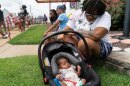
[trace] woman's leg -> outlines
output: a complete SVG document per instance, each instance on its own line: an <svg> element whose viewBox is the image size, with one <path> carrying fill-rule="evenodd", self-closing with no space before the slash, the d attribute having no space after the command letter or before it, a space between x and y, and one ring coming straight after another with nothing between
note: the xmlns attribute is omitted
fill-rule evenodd
<svg viewBox="0 0 130 86"><path fill-rule="evenodd" d="M6 27L9 31L10 27L9 29L10 26L10 23L9 22L5 22L7 23L7 27Z"/></svg>
<svg viewBox="0 0 130 86"><path fill-rule="evenodd" d="M2 27L2 22L0 22L0 33L3 37L4 35L4 34L2 30L2 29L1 25Z"/></svg>
<svg viewBox="0 0 130 86"><path fill-rule="evenodd" d="M85 38L86 42L87 41L89 53L90 57L88 58L94 57L98 57L100 53L100 46L99 42L93 41L93 40L89 38ZM84 43L81 39L78 43L78 47L81 52L83 55L83 56L87 56L87 52L85 51L87 51L85 47Z"/></svg>
<svg viewBox="0 0 130 86"><path fill-rule="evenodd" d="M4 35L3 31L2 33L2 28L0 28L0 33L3 37Z"/></svg>
<svg viewBox="0 0 130 86"><path fill-rule="evenodd" d="M3 20L2 24L6 34L8 34L8 29L7 29L4 21Z"/></svg>
<svg viewBox="0 0 130 86"><path fill-rule="evenodd" d="M19 31L20 29L22 33L23 30L22 29L22 24L20 20L19 19L16 23L15 21L15 25L18 25Z"/></svg>

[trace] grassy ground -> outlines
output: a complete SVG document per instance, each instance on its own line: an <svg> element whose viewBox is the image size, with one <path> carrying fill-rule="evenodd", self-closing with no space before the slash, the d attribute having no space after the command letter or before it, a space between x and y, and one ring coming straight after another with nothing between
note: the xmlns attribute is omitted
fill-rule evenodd
<svg viewBox="0 0 130 86"><path fill-rule="evenodd" d="M39 68L37 56L25 56L18 58L14 58L0 59L0 86L44 86L42 80L42 76Z"/></svg>
<svg viewBox="0 0 130 86"><path fill-rule="evenodd" d="M130 75L129 77L126 73L122 73L118 71L117 70L112 68L113 67L110 68L109 66L109 68L103 65L104 64L101 65L100 63L98 64L94 67L94 69L98 74L100 77L102 82L102 86L130 86Z"/></svg>
<svg viewBox="0 0 130 86"><path fill-rule="evenodd" d="M27 44L39 44L42 38L43 34L43 31L44 33L46 29L46 25L37 25L33 26L29 29L21 34L17 36L10 41L9 42L9 43L17 45L21 45L22 43L22 45Z"/></svg>
<svg viewBox="0 0 130 86"><path fill-rule="evenodd" d="M41 72L39 68L38 60L37 56L21 56L23 57L19 57L0 59L0 86L45 86L42 81L42 76ZM118 71L114 70L111 68L107 68L103 66L99 65L96 65L96 67L94 67L95 71L98 73L101 78L102 84L102 86L130 86L130 77L127 75L123 73L119 73Z"/></svg>

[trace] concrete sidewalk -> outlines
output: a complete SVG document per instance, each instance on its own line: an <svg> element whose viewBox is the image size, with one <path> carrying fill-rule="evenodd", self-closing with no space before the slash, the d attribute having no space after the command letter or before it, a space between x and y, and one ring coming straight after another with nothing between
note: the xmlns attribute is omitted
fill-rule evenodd
<svg viewBox="0 0 130 86"><path fill-rule="evenodd" d="M130 74L130 53L128 52L112 52L105 62L106 64L106 66L113 67L117 70L119 70L121 72L126 72L129 76Z"/></svg>
<svg viewBox="0 0 130 86"><path fill-rule="evenodd" d="M27 55L37 55L38 49L38 45L13 45L6 43L8 44L3 45L5 46L0 47L0 58L4 58L9 57L7 58L12 57Z"/></svg>
<svg viewBox="0 0 130 86"><path fill-rule="evenodd" d="M0 38L0 58L13 57L27 55L37 55L38 49L38 45L12 45L7 42L10 40L9 38L5 39ZM10 31L11 37L11 39L20 34L22 33L16 29L17 30L14 30Z"/></svg>
<svg viewBox="0 0 130 86"><path fill-rule="evenodd" d="M3 39L1 35L0 40L0 48L7 43L10 39L9 36L7 39ZM17 30L12 30L14 31L10 31L11 37L11 39L20 34L21 32Z"/></svg>

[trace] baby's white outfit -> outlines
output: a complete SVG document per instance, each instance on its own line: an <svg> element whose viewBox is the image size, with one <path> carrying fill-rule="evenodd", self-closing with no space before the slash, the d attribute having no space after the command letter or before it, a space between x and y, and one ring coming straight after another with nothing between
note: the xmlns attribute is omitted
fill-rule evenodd
<svg viewBox="0 0 130 86"><path fill-rule="evenodd" d="M67 69L59 69L59 72L64 75L62 75L63 80L67 85L68 86L78 86L80 85L75 85L79 83L80 79L76 73L75 70L76 67L72 65L71 66L71 67Z"/></svg>

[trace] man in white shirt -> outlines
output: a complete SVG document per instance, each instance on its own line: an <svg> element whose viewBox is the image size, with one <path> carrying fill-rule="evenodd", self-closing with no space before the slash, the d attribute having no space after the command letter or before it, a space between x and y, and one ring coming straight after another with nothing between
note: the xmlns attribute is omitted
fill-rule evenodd
<svg viewBox="0 0 130 86"><path fill-rule="evenodd" d="M111 21L111 17L108 12L105 12L106 8L106 5L104 1L102 0L84 0L82 8L82 10L79 10L74 13L71 17L67 24L67 28L66 26L65 30L74 30L80 32L84 35L86 42L87 40L88 45L90 58L93 57L95 57L104 58L108 56L112 50L112 45L109 39L108 35L109 29L110 31ZM74 37L68 37L72 39L72 41L77 41L77 45L79 49L84 56L87 56L88 52L87 54L83 41L79 39L78 40L73 38ZM61 35L57 38L61 39L65 39L65 35Z"/></svg>

